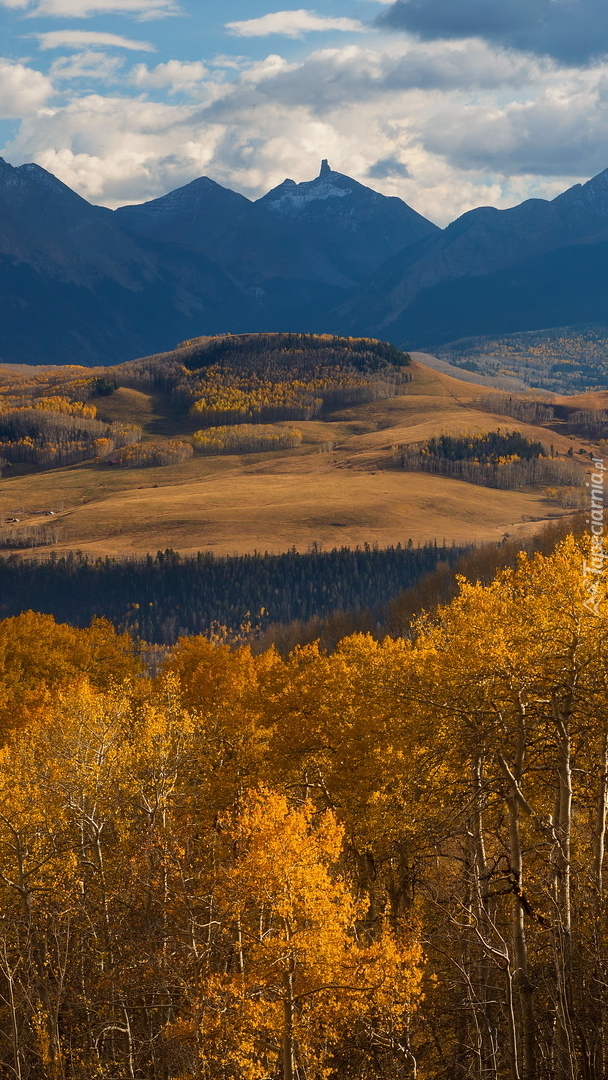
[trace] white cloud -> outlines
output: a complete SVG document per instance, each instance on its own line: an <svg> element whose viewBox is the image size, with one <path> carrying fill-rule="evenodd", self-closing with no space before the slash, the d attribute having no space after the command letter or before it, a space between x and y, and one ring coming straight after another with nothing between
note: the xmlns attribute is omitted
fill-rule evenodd
<svg viewBox="0 0 608 1080"><path fill-rule="evenodd" d="M131 74L131 81L141 89L158 88L167 88L170 93L193 93L199 91L209 73L201 61L181 62L177 60L171 60L165 63L161 63L150 69L144 64L137 64Z"/></svg>
<svg viewBox="0 0 608 1080"><path fill-rule="evenodd" d="M508 174L526 173L544 176L562 176L576 163L578 172L590 175L608 165L604 149L608 141L608 103L602 91L603 80L589 72L571 75L566 85L556 79L532 99L504 104L455 102L424 131L424 144L433 153L441 152L458 168L486 170Z"/></svg>
<svg viewBox="0 0 608 1080"><path fill-rule="evenodd" d="M53 31L31 35L38 38L40 50L50 50L59 48L78 49L89 46L122 48L127 50L151 52L156 51L154 46L148 42L129 39L116 34L93 31L67 30L63 31Z"/></svg>
<svg viewBox="0 0 608 1080"><path fill-rule="evenodd" d="M291 64L278 54L270 54L262 60L250 63L246 69L242 71L240 78L241 85L252 84L257 86L269 79L273 84L277 76L287 73L297 71L300 65L296 64Z"/></svg>
<svg viewBox="0 0 608 1080"><path fill-rule="evenodd" d="M212 123L202 128L192 124L193 106L166 105L135 98L91 94L74 100L68 106L45 110L45 116L24 120L17 139L4 150L8 161L21 163L34 160L91 201L114 205L151 198L200 174L213 157L216 142Z"/></svg>
<svg viewBox="0 0 608 1080"><path fill-rule="evenodd" d="M367 28L358 20L350 18L320 16L313 11L300 9L270 13L258 18L227 23L226 28L235 35L244 37L265 36L276 34L293 38L297 38L310 31L325 31L364 32Z"/></svg>
<svg viewBox="0 0 608 1080"><path fill-rule="evenodd" d="M20 118L38 110L45 104L54 91L51 81L42 73L23 64L0 58L0 118L5 119Z"/></svg>
<svg viewBox="0 0 608 1080"><path fill-rule="evenodd" d="M177 14L180 10L177 0L39 0L34 4L29 0L0 0L0 5L10 9L26 9L29 17L39 16L69 18L85 18L102 14L122 14L131 15L142 20L157 18Z"/></svg>
<svg viewBox="0 0 608 1080"><path fill-rule="evenodd" d="M311 53L303 64L291 65L289 74L284 76L277 71L276 90L284 95L283 100L293 102L307 102L320 111L373 97L416 90L443 92L457 90L476 100L482 92L495 92L503 97L539 84L556 75L556 66L552 63L493 49L481 41L471 41L465 46L460 43L409 43L406 47L386 45L381 51L353 44L344 47L320 50Z"/></svg>
<svg viewBox="0 0 608 1080"><path fill-rule="evenodd" d="M124 64L123 58L92 50L86 50L71 56L62 56L53 61L49 73L52 80L59 81L78 79L97 79L107 82L116 81Z"/></svg>
<svg viewBox="0 0 608 1080"><path fill-rule="evenodd" d="M246 56L220 54L207 61L210 68L216 68L228 70L239 70L247 66L250 62Z"/></svg>
<svg viewBox="0 0 608 1080"><path fill-rule="evenodd" d="M530 196L549 197L606 166L603 155L608 141L608 65L582 71L507 52L478 41L441 43L378 37L376 49L354 44L315 52L295 64L275 53L254 62L240 59L229 78L210 64L170 61L152 66L137 64L124 78L124 96L85 95L25 119L16 138L1 153L16 165L34 159L89 199L113 206L153 198L202 174L255 198L288 176L300 181L316 176L321 158L328 157L332 167L390 195L397 195L442 225L475 205L509 206ZM188 93L194 101L180 105L146 100L146 94L161 98L167 91ZM129 84L142 92L137 98L127 96Z"/></svg>

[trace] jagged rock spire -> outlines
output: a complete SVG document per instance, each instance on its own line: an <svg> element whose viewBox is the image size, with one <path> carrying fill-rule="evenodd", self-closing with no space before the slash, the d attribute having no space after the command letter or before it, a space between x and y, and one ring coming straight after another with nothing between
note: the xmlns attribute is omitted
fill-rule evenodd
<svg viewBox="0 0 608 1080"><path fill-rule="evenodd" d="M331 169L328 163L328 159L323 159L321 165L319 176L322 177L331 173Z"/></svg>

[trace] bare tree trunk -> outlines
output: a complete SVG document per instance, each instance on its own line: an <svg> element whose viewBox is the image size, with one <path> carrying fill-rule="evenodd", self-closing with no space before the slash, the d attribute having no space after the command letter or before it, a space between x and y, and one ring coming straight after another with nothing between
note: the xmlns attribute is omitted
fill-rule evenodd
<svg viewBox="0 0 608 1080"><path fill-rule="evenodd" d="M522 1076L522 1080L536 1080L535 1023L533 1003L533 988L529 976L526 932L524 918L524 909L520 899L523 877L523 861L518 800L512 792L508 799L509 834L510 838L510 864L515 883L511 904L511 924L515 969L513 979L518 991L521 1015Z"/></svg>
<svg viewBox="0 0 608 1080"><path fill-rule="evenodd" d="M573 695L569 694L563 710L554 696L552 706L556 732L557 754L557 795L553 824L556 840L552 855L553 889L557 919L556 924L555 947L557 998L556 1052L556 1080L576 1080L575 1063L576 1059L574 1043L571 920L571 857L570 853L572 809L572 775L570 721Z"/></svg>
<svg viewBox="0 0 608 1080"><path fill-rule="evenodd" d="M606 1075L605 1026L605 999L606 971L603 920L604 893L603 884L603 868L605 852L608 809L608 725L602 733L600 756L600 773L597 796L595 825L592 840L593 862L592 883L595 894L594 911L593 941L594 963L590 979L591 989L589 1014L592 1021L590 1033L589 1062L589 1073L591 1080L601 1080Z"/></svg>
<svg viewBox="0 0 608 1080"><path fill-rule="evenodd" d="M605 851L608 802L608 727L603 731L600 758L600 774L597 801L595 826L593 834L593 882L597 898L603 897L603 867Z"/></svg>
<svg viewBox="0 0 608 1080"><path fill-rule="evenodd" d="M12 1069L17 1080L22 1080L22 1059L19 1032L18 1013L15 998L15 983L14 979L15 969L11 967L6 941L2 942L2 959L1 968L6 976L8 991L8 1003L10 1014L12 1051L13 1057L13 1064Z"/></svg>
<svg viewBox="0 0 608 1080"><path fill-rule="evenodd" d="M511 906L511 923L514 965L513 984L517 988L521 1018L521 1040L522 1080L535 1080L537 1074L536 1061L536 1038L533 996L534 989L529 976L527 944L524 907L521 900L524 883L524 867L520 821L521 803L525 802L521 791L527 740L525 709L519 701L517 712L517 726L513 765L509 768L503 758L499 757L502 768L509 782L509 794L507 800L507 808L509 828L509 860L513 882Z"/></svg>
<svg viewBox="0 0 608 1080"><path fill-rule="evenodd" d="M484 938L491 938L492 922L487 911L485 896L487 889L488 870L485 843L483 812L483 758L479 753L474 759L472 766L473 810L471 825L473 876L474 913L482 932ZM477 986L478 1009L481 1013L479 1024L479 1072L480 1080L494 1080L498 1075L497 1048L493 1033L493 1009L489 1002L492 966L486 950L482 948L479 950Z"/></svg>
<svg viewBox="0 0 608 1080"><path fill-rule="evenodd" d="M290 961L289 970L284 973L284 995L283 999L284 1017L284 1022L282 1046L283 1050L283 1080L294 1080L294 1005L293 982L293 961Z"/></svg>
<svg viewBox="0 0 608 1080"><path fill-rule="evenodd" d="M516 1020L515 1015L513 992L513 976L508 961L505 966L506 986L506 1000L510 1055L509 1054L510 1066L511 1080L519 1080L523 1077L519 1069Z"/></svg>

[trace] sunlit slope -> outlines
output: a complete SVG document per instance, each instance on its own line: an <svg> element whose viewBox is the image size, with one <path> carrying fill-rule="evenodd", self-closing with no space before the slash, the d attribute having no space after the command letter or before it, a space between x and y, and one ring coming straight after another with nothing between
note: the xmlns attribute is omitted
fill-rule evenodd
<svg viewBox="0 0 608 1080"><path fill-rule="evenodd" d="M473 405L489 395L487 388L464 383L414 363L413 380L402 396L341 409L324 419L297 422L305 438L298 450L217 457L196 456L179 464L161 468L123 469L93 463L15 476L0 483L0 517L18 517L23 524L45 522L52 527L57 541L44 552L80 549L90 554L139 555L170 547L187 553L200 550L223 554L263 551L305 550L315 543L325 548L371 544L385 545L436 539L439 543L499 540L506 533L521 535L564 512L541 488L505 492L439 476L407 472L395 466L393 447L443 434L477 433L498 427L518 430L564 453L585 443L500 415L500 394L496 394L497 413L482 412ZM101 418L141 424L147 437L187 434L190 421L179 416L166 396L121 388L98 407Z"/></svg>

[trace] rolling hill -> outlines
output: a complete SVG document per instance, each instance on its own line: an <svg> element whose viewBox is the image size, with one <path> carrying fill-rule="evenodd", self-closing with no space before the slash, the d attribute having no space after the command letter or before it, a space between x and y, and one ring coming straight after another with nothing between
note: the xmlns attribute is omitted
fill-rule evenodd
<svg viewBox="0 0 608 1080"><path fill-rule="evenodd" d="M522 537L566 511L540 484L515 491L492 489L445 476L403 471L395 457L395 446L421 445L438 434L455 435L509 428L553 447L563 457L571 447L590 449L589 441L507 417L500 405L509 396L485 388L458 381L415 362L411 366L411 380L375 400L363 400L325 406L321 414L296 421L302 440L294 449L243 453L198 454L169 466L145 468L118 468L103 460L56 468L12 467L0 486L0 514L19 523L4 525L3 544L10 549L10 530L44 526L52 529L51 551L77 550L96 555L140 555L168 547L184 552L205 551L220 554L349 546L429 541L464 543L502 539L505 533ZM95 398L99 421L142 426L143 446L158 439L189 439L201 420L178 404L174 393L154 384L153 368L140 363L112 369L108 375L123 384L108 397ZM205 343L180 350L185 358L204 355ZM150 381L148 388L134 388L134 372ZM169 365L175 352L152 360ZM198 380L202 369L195 367L191 375Z"/></svg>

